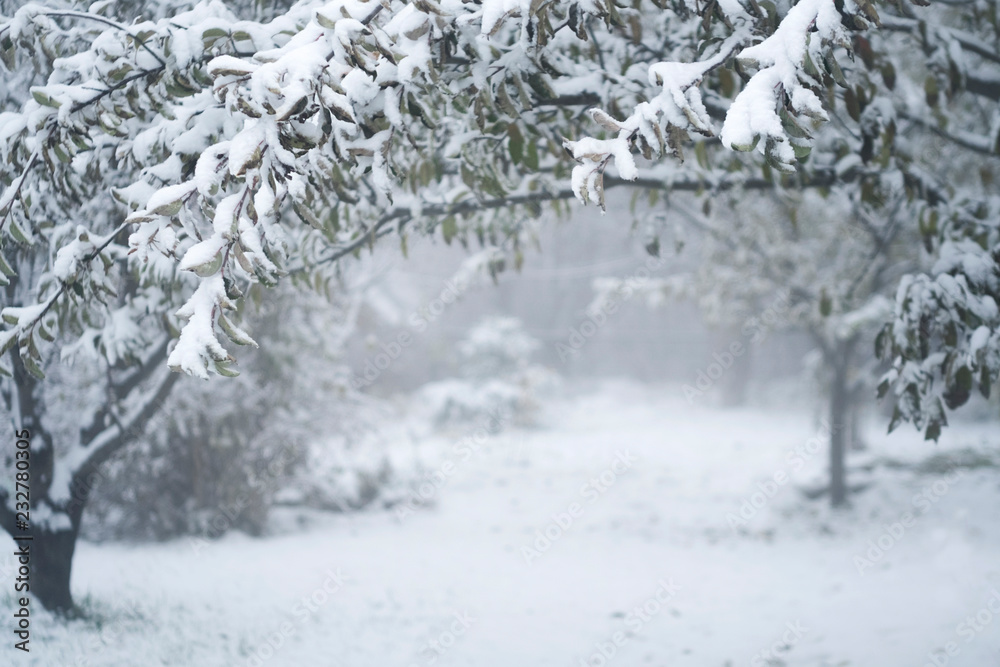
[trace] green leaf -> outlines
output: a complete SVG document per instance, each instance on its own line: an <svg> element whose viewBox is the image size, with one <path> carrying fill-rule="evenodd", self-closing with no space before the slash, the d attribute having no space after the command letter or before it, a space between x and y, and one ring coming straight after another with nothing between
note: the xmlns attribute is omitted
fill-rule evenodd
<svg viewBox="0 0 1000 667"><path fill-rule="evenodd" d="M183 199L179 199L174 201L163 204L150 212L154 215L161 215L171 217L179 213L183 205Z"/></svg>
<svg viewBox="0 0 1000 667"><path fill-rule="evenodd" d="M517 118L519 114L515 106L506 89L506 86L501 83L496 87L496 101L499 108L512 118Z"/></svg>
<svg viewBox="0 0 1000 667"><path fill-rule="evenodd" d="M720 91L725 98L732 98L736 90L736 84L734 74L729 70L721 67L718 71L718 75L720 87Z"/></svg>
<svg viewBox="0 0 1000 667"><path fill-rule="evenodd" d="M760 139L760 135L758 134L754 136L752 143L748 144L732 144L732 148L737 151L744 152L748 152L754 150L758 144Z"/></svg>
<svg viewBox="0 0 1000 667"><path fill-rule="evenodd" d="M819 307L820 314L824 317L828 317L832 311L832 300L824 288L821 292Z"/></svg>
<svg viewBox="0 0 1000 667"><path fill-rule="evenodd" d="M880 401L887 394L890 387L890 384L888 380L884 380L878 385L877 392L877 397Z"/></svg>
<svg viewBox="0 0 1000 667"><path fill-rule="evenodd" d="M217 39L221 37L226 37L230 34L225 29L219 28L209 28L202 33L203 40L213 39Z"/></svg>
<svg viewBox="0 0 1000 667"><path fill-rule="evenodd" d="M232 246L234 254L238 263L246 272L251 274L254 273L253 266L252 264L245 254L240 243L234 243Z"/></svg>
<svg viewBox="0 0 1000 667"><path fill-rule="evenodd" d="M12 40L5 34L2 40L0 40L0 57L6 69L11 70L15 69L16 61L15 57L16 53Z"/></svg>
<svg viewBox="0 0 1000 667"><path fill-rule="evenodd" d="M112 70L108 73L108 77L115 82L120 82L133 70L132 66L125 62L124 64Z"/></svg>
<svg viewBox="0 0 1000 667"><path fill-rule="evenodd" d="M844 91L844 97L845 105L850 116L856 122L860 120L861 109L858 97L852 89L848 87Z"/></svg>
<svg viewBox="0 0 1000 667"><path fill-rule="evenodd" d="M215 361L215 367L216 371L221 375L225 377L230 377L230 378L239 376L239 371L236 370L229 367L229 363L225 361Z"/></svg>
<svg viewBox="0 0 1000 667"><path fill-rule="evenodd" d="M890 335L888 327L883 327L876 336L874 348L875 348L875 354L877 358L881 359L885 358L887 351L888 351L887 344Z"/></svg>
<svg viewBox="0 0 1000 667"><path fill-rule="evenodd" d="M973 381L972 373L970 368L966 366L962 366L956 371L955 380L958 387L965 391L969 391L972 389Z"/></svg>
<svg viewBox="0 0 1000 667"><path fill-rule="evenodd" d="M524 138L516 123L510 123L508 126L509 150L512 161L515 165L522 163L524 155Z"/></svg>
<svg viewBox="0 0 1000 667"><path fill-rule="evenodd" d="M336 27L336 20L330 17L319 11L317 11L315 17L318 24L322 27L328 29L332 29Z"/></svg>
<svg viewBox="0 0 1000 667"><path fill-rule="evenodd" d="M475 173L463 162L460 166L460 173L463 183L471 190L475 191Z"/></svg>
<svg viewBox="0 0 1000 667"><path fill-rule="evenodd" d="M928 76L925 81L924 88L926 101L929 106L934 107L938 106L939 96L939 89L937 81L934 76Z"/></svg>
<svg viewBox="0 0 1000 667"><path fill-rule="evenodd" d="M53 342L55 339L49 330L40 322L37 331L42 339L47 342Z"/></svg>
<svg viewBox="0 0 1000 667"><path fill-rule="evenodd" d="M12 215L8 227L12 237L19 243L25 245L31 245L32 242L26 231L21 227L19 222L16 217Z"/></svg>
<svg viewBox="0 0 1000 667"><path fill-rule="evenodd" d="M67 163L71 162L71 157L66 153L58 143L54 143L51 147L56 156L60 162Z"/></svg>
<svg viewBox="0 0 1000 667"><path fill-rule="evenodd" d="M39 380L45 380L45 375L35 361L29 356L22 355L21 360L25 368L28 372Z"/></svg>
<svg viewBox="0 0 1000 667"><path fill-rule="evenodd" d="M258 344L241 328L232 323L224 314L221 314L218 319L220 326L230 340L237 345L246 346L251 346L257 348Z"/></svg>
<svg viewBox="0 0 1000 667"><path fill-rule="evenodd" d="M441 224L442 235L446 243L450 244L452 240L456 235L458 230L457 225L457 221L454 215L445 217Z"/></svg>
<svg viewBox="0 0 1000 667"><path fill-rule="evenodd" d="M60 108L61 103L55 100L39 89L32 89L31 92L33 98L41 105L56 108Z"/></svg>
<svg viewBox="0 0 1000 667"><path fill-rule="evenodd" d="M703 141L696 141L694 147L696 159L700 167L707 170L709 166L708 160L706 143Z"/></svg>
<svg viewBox="0 0 1000 667"><path fill-rule="evenodd" d="M925 431L925 440L932 440L936 442L940 436L942 428L942 424L939 420L935 419L929 422Z"/></svg>
<svg viewBox="0 0 1000 667"><path fill-rule="evenodd" d="M528 141L527 148L524 158L525 167L533 171L537 171L539 167L539 153L537 144L535 139L533 138Z"/></svg>
<svg viewBox="0 0 1000 667"><path fill-rule="evenodd" d="M833 55L827 55L822 59L827 70L838 85L844 88L848 88L848 84L844 75L836 59Z"/></svg>
<svg viewBox="0 0 1000 667"><path fill-rule="evenodd" d="M658 237L654 237L650 242L645 245L645 249L648 254L655 257L660 257L660 242Z"/></svg>
<svg viewBox="0 0 1000 667"><path fill-rule="evenodd" d="M205 262L199 265L193 266L186 269L201 277L207 277L215 274L221 268L224 257L222 250L219 250L212 259Z"/></svg>
<svg viewBox="0 0 1000 667"><path fill-rule="evenodd" d="M14 346L17 341L17 334L16 330L7 330L9 331L0 332L0 356L5 354Z"/></svg>
<svg viewBox="0 0 1000 667"><path fill-rule="evenodd" d="M881 68L882 79L886 87L891 91L895 89L896 75L895 69L891 62L886 62Z"/></svg>

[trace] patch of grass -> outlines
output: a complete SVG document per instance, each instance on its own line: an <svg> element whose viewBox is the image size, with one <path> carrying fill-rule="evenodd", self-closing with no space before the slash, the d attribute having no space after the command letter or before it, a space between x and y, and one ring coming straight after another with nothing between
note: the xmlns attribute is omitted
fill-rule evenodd
<svg viewBox="0 0 1000 667"><path fill-rule="evenodd" d="M960 468L967 469L996 468L1000 467L1000 454L992 452L986 452L966 448L950 452L935 454L922 461L913 468L918 474L933 475L942 475Z"/></svg>
<svg viewBox="0 0 1000 667"><path fill-rule="evenodd" d="M128 625L134 623L142 623L146 620L141 610L134 606L127 606L120 603L112 603L102 598L96 597L88 593L77 601L75 619L82 623L87 628L100 632L110 626Z"/></svg>

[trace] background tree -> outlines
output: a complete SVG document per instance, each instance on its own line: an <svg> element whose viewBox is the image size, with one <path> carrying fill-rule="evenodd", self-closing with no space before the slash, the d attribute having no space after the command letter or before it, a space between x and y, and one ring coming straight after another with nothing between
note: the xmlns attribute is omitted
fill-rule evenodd
<svg viewBox="0 0 1000 667"><path fill-rule="evenodd" d="M729 355L732 342L741 345L741 357L769 335L782 330L806 331L821 362L820 374L827 402L825 417L830 425L829 498L835 507L847 501L846 453L858 439L858 414L865 396L871 396L877 371L871 348L866 346L891 311L891 299L901 277L922 267L920 234L896 216L881 221L865 217L847 201L825 198L814 190L801 193L741 195L716 201L716 206L694 213L682 202L675 202L670 210L688 223L690 230L665 229L666 244L698 255L697 269L688 274L646 281L632 288L651 303L688 298L696 302L709 321L726 323L734 334L718 350ZM598 281L598 297L622 288L622 280L604 279ZM651 223L666 226L659 214L652 216ZM682 235L691 243L678 243Z"/></svg>
<svg viewBox="0 0 1000 667"><path fill-rule="evenodd" d="M84 177L80 186L61 193L60 201L45 202L36 240L43 243L19 244L5 254L2 306L9 322L26 308L40 316L30 335L19 340L5 332L1 346L10 350L5 367L7 377L0 385L0 392L14 430L28 429L31 435L31 527L35 548L32 593L48 608L71 613L73 604L69 586L72 561L83 513L96 483L106 476L105 467L116 453L143 437L149 423L170 405L169 395L180 377L164 370L169 343L176 330L170 319L174 289L184 291L183 279L175 280L168 265L163 275L140 277L126 259L128 235L115 232L123 213L101 182ZM37 50L4 88L10 107L38 73L52 67L55 51ZM11 535L18 535L14 513L13 474L8 474L0 493L0 523ZM103 269L91 282L56 277L60 271L76 272L88 257L95 262L99 256ZM57 252L69 242L81 253L60 266ZM71 30L55 37L62 48L82 38ZM63 291L67 299L37 304L39 294ZM4 466L9 472L14 470L13 449L4 446ZM96 243L90 242L90 232L112 230ZM31 194L24 190L18 205L31 206ZM43 370L56 374L52 382L42 382ZM48 191L44 186L34 194L43 200ZM73 362L72 369L64 369L59 362ZM8 129L9 113L1 126ZM87 220L89 229L78 223Z"/></svg>

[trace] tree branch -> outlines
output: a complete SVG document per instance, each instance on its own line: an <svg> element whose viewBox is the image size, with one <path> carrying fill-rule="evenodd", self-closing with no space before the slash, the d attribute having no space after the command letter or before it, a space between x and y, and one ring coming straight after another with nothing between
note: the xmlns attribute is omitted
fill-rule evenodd
<svg viewBox="0 0 1000 667"><path fill-rule="evenodd" d="M152 50L145 42L129 31L127 27L117 22L101 16L85 12L70 11L51 11L42 13L48 17L59 17L76 18L95 21L117 28L129 36L160 63L164 68L166 64L163 58Z"/></svg>
<svg viewBox="0 0 1000 667"><path fill-rule="evenodd" d="M166 370L139 407L123 421L114 423L97 436L89 443L74 450L61 464L68 471L67 489L70 493L79 488L98 467L119 450L139 437L148 423L162 408L163 404L181 375L172 371Z"/></svg>
<svg viewBox="0 0 1000 667"><path fill-rule="evenodd" d="M118 384L110 383L111 400L94 413L89 425L80 430L80 442L89 442L98 436L107 426L107 418L113 408L128 397L139 385L148 380L167 358L167 351L172 338L165 335L162 341L138 366L133 373Z"/></svg>

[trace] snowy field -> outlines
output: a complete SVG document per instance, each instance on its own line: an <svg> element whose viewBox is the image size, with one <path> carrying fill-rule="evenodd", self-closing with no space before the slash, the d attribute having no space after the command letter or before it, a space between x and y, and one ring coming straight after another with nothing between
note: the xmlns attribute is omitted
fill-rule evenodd
<svg viewBox="0 0 1000 667"><path fill-rule="evenodd" d="M48 667L162 665L220 666L397 667L440 665L496 667L657 666L995 666L1000 664L1000 612L1000 571L1000 432L986 423L949 427L939 445L924 442L908 429L887 438L880 423L868 433L870 448L851 457L851 482L865 485L848 510L832 516L822 498L808 501L803 493L820 485L826 449L811 453L824 426L801 412L718 410L686 404L677 388L652 389L628 383L605 383L596 389L546 405L537 428L507 428L474 450L475 437L459 432L422 437L415 455L442 483L429 494L434 502L409 515L382 510L349 515L314 515L304 526L277 512L273 536L257 539L235 534L201 546L186 540L143 546L79 544L72 590L92 617L64 625L36 612L30 659L14 662Z"/></svg>

